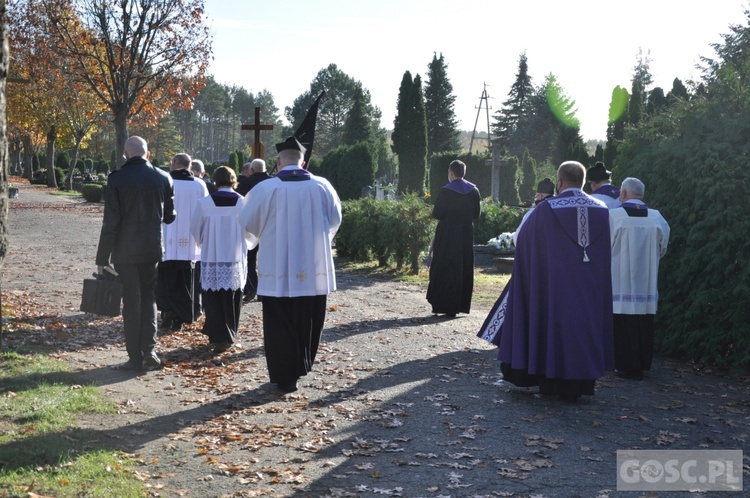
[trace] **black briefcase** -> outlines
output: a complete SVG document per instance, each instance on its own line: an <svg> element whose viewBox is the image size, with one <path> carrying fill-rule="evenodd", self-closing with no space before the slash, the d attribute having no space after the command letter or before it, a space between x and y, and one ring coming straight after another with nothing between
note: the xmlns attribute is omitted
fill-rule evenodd
<svg viewBox="0 0 750 498"><path fill-rule="evenodd" d="M89 279L84 279L82 298L80 309L81 311L106 316L117 316L121 314L122 285L116 277L94 274L95 278Z"/></svg>

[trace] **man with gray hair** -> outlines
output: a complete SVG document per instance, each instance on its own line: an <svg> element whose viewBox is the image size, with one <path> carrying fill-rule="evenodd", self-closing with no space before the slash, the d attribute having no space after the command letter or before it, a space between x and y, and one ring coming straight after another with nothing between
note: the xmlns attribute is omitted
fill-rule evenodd
<svg viewBox="0 0 750 498"><path fill-rule="evenodd" d="M659 211L649 208L643 201L645 186L638 178L628 177L622 183L620 189L620 207L610 210L610 232L612 251L612 269L614 333L615 373L624 378L643 380L643 370L650 370L653 354L654 328L654 316L657 310L658 295L657 282L660 259L665 255L671 228Z"/></svg>
<svg viewBox="0 0 750 498"><path fill-rule="evenodd" d="M217 188L214 183L209 180L205 179L206 170L203 161L196 159L192 159L190 165L190 169L194 176L200 179L206 184L209 194L216 192Z"/></svg>
<svg viewBox="0 0 750 498"><path fill-rule="evenodd" d="M196 262L200 260L200 249L190 231L192 215L198 200L208 195L207 187L204 182L194 177L190 171L191 159L188 154L182 153L174 156L169 172L174 184L174 199L176 214L176 222L163 225L165 247L164 248L164 259L159 265L157 291L156 295L158 308L162 313L161 330L179 329L184 323L192 323L197 311L194 306L195 291L194 274Z"/></svg>
<svg viewBox="0 0 750 498"><path fill-rule="evenodd" d="M133 135L126 140L124 152L126 162L108 176L102 227L96 257L96 263L99 274L111 262L118 273L123 286L123 323L126 348L130 360L114 367L127 370L147 370L161 367L161 362L154 350L157 334L155 289L157 280L157 266L163 257L163 238L161 224L170 224L175 220L173 183L170 176L149 163L150 154L145 140Z"/></svg>

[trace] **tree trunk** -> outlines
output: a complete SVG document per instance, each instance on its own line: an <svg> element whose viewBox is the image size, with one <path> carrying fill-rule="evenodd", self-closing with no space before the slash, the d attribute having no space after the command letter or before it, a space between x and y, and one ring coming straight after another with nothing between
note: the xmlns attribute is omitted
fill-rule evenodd
<svg viewBox="0 0 750 498"><path fill-rule="evenodd" d="M33 175L33 148L30 134L22 136L23 150L23 177L30 180Z"/></svg>
<svg viewBox="0 0 750 498"><path fill-rule="evenodd" d="M6 0L0 0L0 270L2 269L3 261L7 252L8 244L8 159L7 155L8 151L6 113L6 82L8 70L8 41ZM2 303L0 297L0 351L3 351L3 330L4 326L2 322Z"/></svg>
<svg viewBox="0 0 750 498"><path fill-rule="evenodd" d="M123 104L114 115L114 122L116 133L116 160L117 170L125 162L124 155L124 149L128 136L128 122L127 117L128 113Z"/></svg>
<svg viewBox="0 0 750 498"><path fill-rule="evenodd" d="M67 173L66 180L66 186L69 191L73 191L73 178L80 150L81 143L84 135L78 134L76 136L76 141L71 161L71 164Z"/></svg>
<svg viewBox="0 0 750 498"><path fill-rule="evenodd" d="M47 170L47 186L51 188L57 188L57 183L55 173L55 143L57 136L56 126L52 125L47 135L47 156L46 160Z"/></svg>

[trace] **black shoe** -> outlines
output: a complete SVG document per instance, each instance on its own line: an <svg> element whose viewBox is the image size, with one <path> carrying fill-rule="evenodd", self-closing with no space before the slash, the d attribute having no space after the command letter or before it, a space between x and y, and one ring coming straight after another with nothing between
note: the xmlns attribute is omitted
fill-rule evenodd
<svg viewBox="0 0 750 498"><path fill-rule="evenodd" d="M294 380L286 383L279 383L277 384L280 390L286 393L289 393L297 391L297 382L298 381Z"/></svg>
<svg viewBox="0 0 750 498"><path fill-rule="evenodd" d="M169 330L171 329L176 318L174 312L170 311L162 311L161 316L161 322L159 326L159 330Z"/></svg>
<svg viewBox="0 0 750 498"><path fill-rule="evenodd" d="M575 403L579 401L580 395L568 394L561 394L560 397L561 400L568 403Z"/></svg>
<svg viewBox="0 0 750 498"><path fill-rule="evenodd" d="M113 369L127 371L140 371L142 368L142 362L135 362L129 359L128 361L112 366Z"/></svg>
<svg viewBox="0 0 750 498"><path fill-rule="evenodd" d="M222 353L229 350L232 346L234 344L230 341L223 341L225 342L215 343L213 347L213 352L216 353Z"/></svg>
<svg viewBox="0 0 750 498"><path fill-rule="evenodd" d="M149 371L161 369L162 365L161 361L156 354L152 352L151 354L147 355L144 359L142 363L142 369L145 371Z"/></svg>
<svg viewBox="0 0 750 498"><path fill-rule="evenodd" d="M630 380L643 381L643 375L641 371L641 373L635 372L623 371L615 369L614 374L621 378Z"/></svg>

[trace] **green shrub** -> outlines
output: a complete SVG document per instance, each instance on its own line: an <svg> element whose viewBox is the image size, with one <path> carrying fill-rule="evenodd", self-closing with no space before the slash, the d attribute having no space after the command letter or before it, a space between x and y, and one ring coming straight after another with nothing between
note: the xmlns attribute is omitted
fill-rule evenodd
<svg viewBox="0 0 750 498"><path fill-rule="evenodd" d="M103 174L105 175L109 173L110 169L110 163L103 159L99 159L101 160L98 160L95 167L96 167L96 172L99 174Z"/></svg>
<svg viewBox="0 0 750 498"><path fill-rule="evenodd" d="M428 249L435 223L431 218L431 206L425 204L423 200L413 195L409 195L400 200L388 200L380 201L370 198L351 200L342 202L343 217L344 221L336 237L337 255L356 261L369 261L376 258L380 266L386 266L389 262L394 261L398 269L402 269L404 264L408 261L412 273L418 273L421 254Z"/></svg>
<svg viewBox="0 0 750 498"><path fill-rule="evenodd" d="M496 237L502 233L509 232L514 232L517 228L526 210L521 208L505 206L500 206L500 204L487 197L481 201L481 212L480 216L474 223L474 243L480 245L484 245L491 239Z"/></svg>
<svg viewBox="0 0 750 498"><path fill-rule="evenodd" d="M360 199L342 202L342 209L343 221L335 239L337 255L355 261L369 261L372 255L370 247L373 228L369 222L370 213L374 210L371 199Z"/></svg>
<svg viewBox="0 0 750 498"><path fill-rule="evenodd" d="M344 151L337 174L337 191L342 200L353 199L359 198L364 187L374 185L375 175L377 167L377 160L370 146L363 141L351 146L344 146Z"/></svg>
<svg viewBox="0 0 750 498"><path fill-rule="evenodd" d="M87 202L101 202L103 197L104 190L104 186L99 184L95 184L86 184L82 186L81 191L82 195Z"/></svg>
<svg viewBox="0 0 750 498"><path fill-rule="evenodd" d="M395 210L396 215L387 233L391 235L390 244L397 266L400 270L407 257L410 264L411 273L415 275L419 272L420 257L423 252L429 249L429 245L435 230L436 222L431 218L432 206L428 205L420 198L413 194L404 196L401 201L380 201L396 203Z"/></svg>
<svg viewBox="0 0 750 498"><path fill-rule="evenodd" d="M45 168L43 169L39 169L35 171L30 182L32 184L47 185L47 169ZM56 182L58 187L63 186L63 182L66 176L66 172L60 168L55 168L55 172Z"/></svg>

